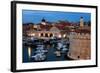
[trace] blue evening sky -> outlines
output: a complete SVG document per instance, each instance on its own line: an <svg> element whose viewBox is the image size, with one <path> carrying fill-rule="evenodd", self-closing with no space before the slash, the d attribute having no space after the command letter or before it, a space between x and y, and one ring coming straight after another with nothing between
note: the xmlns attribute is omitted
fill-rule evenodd
<svg viewBox="0 0 100 73"><path fill-rule="evenodd" d="M52 22L56 22L60 20L62 20L66 21L66 20L70 22L79 22L81 16L82 18L83 16L84 21L90 21L91 17L91 13L86 13L72 12L68 12L54 11L44 11L30 10L23 10L22 13L22 22L25 23L36 23L34 24L40 23L43 18L47 20L46 21Z"/></svg>

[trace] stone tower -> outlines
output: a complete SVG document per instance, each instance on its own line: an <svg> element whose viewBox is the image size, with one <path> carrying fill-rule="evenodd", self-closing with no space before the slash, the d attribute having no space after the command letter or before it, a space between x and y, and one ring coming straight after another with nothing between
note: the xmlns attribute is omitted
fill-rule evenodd
<svg viewBox="0 0 100 73"><path fill-rule="evenodd" d="M80 27L84 27L84 21L82 16L80 19Z"/></svg>

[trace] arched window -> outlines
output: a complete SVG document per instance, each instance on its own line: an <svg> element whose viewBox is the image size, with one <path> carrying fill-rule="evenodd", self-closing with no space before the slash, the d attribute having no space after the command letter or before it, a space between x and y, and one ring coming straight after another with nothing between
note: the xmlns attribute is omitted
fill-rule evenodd
<svg viewBox="0 0 100 73"><path fill-rule="evenodd" d="M52 35L54 34L50 33L50 37L54 36Z"/></svg>
<svg viewBox="0 0 100 73"><path fill-rule="evenodd" d="M45 33L45 37L48 37L48 35L49 34Z"/></svg>
<svg viewBox="0 0 100 73"><path fill-rule="evenodd" d="M78 59L80 59L80 56L77 56Z"/></svg>
<svg viewBox="0 0 100 73"><path fill-rule="evenodd" d="M41 37L43 37L43 33L41 33Z"/></svg>

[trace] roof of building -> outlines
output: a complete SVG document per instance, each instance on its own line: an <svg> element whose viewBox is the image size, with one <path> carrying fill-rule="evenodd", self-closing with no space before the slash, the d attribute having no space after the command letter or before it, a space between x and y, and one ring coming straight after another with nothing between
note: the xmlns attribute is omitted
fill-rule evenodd
<svg viewBox="0 0 100 73"><path fill-rule="evenodd" d="M90 30L86 29L78 29L74 31L77 33L90 33Z"/></svg>

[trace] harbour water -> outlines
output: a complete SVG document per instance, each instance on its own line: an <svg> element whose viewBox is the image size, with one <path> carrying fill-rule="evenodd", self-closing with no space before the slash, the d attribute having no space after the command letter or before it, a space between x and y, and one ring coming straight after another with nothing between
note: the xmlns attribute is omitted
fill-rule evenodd
<svg viewBox="0 0 100 73"><path fill-rule="evenodd" d="M69 60L67 61L72 60L72 59L67 56L67 53L69 49L69 44L66 44L66 47L64 51L64 47L62 48L63 47L58 47L59 48L61 49L57 49L57 48L57 44L51 44L53 45L47 44L41 44L43 45L37 45L41 47L39 47L27 46L23 45L23 63L36 62L42 62L55 61L62 61Z"/></svg>

